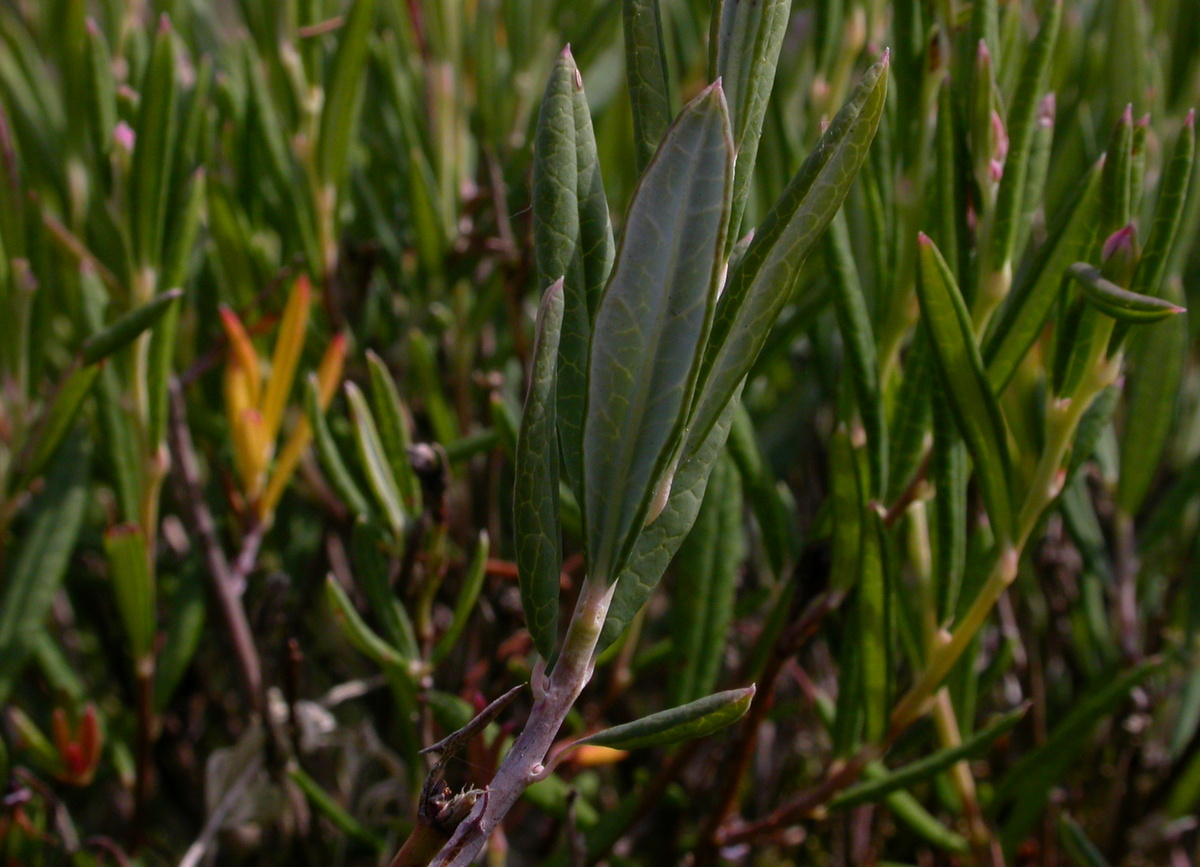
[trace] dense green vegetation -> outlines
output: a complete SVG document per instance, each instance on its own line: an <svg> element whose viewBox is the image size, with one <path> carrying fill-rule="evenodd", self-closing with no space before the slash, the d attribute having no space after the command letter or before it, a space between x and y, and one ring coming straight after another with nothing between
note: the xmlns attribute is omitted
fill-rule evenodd
<svg viewBox="0 0 1200 867"><path fill-rule="evenodd" d="M3 865L363 865L488 864L1146 865L1200 860L1200 367L1192 307L1200 296L1200 204L1193 105L1200 101L1200 6L1189 0L483 0L3 0L0 9L0 855Z"/></svg>

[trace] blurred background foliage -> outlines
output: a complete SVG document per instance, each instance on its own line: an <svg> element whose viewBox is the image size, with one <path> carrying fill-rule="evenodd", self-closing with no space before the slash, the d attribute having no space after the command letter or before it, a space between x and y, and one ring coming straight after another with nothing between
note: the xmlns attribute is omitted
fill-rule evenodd
<svg viewBox="0 0 1200 867"><path fill-rule="evenodd" d="M523 625L511 547L512 460L537 299L530 199L533 131L550 66L568 42L584 78L615 233L638 177L619 3L600 0L160 0L3 0L0 16L0 691L5 710L0 755L0 857L8 864L381 864L414 824L426 746L529 673L533 648ZM889 794L837 792L737 843L721 830L733 814L774 817L867 741L919 663L921 571L957 556L933 612L952 613L981 581L988 538L973 485L930 499L941 456L947 412L914 337L918 229L933 235L970 295L990 165L1002 162L1023 64L1050 3L947 0L793 0L742 227L757 226L864 68L892 48L890 100L872 151L822 254L811 257L745 388L741 412L698 522L659 593L609 652L570 725L579 732L757 679L761 702L749 725L669 753L581 753L528 793L488 863L670 863L683 856L748 864L1195 863L1200 792L1200 325L1181 315L1131 334L1123 383L1089 413L1060 498L1027 546L1013 589L949 680L953 715L973 762L926 769ZM1041 93L1010 269L1018 286L1116 129L1131 163L1127 220L1099 215L1100 241L1131 220L1146 234L1164 195L1184 200L1177 238L1163 269L1162 294L1187 307L1200 301L1200 194L1162 183L1200 91L1200 7L1192 0L1068 0ZM854 490L873 422L855 406L856 358L838 301L849 279L861 295L892 459L884 488ZM660 5L673 111L708 83L710 4L681 0ZM840 601L860 566L838 543L838 496L865 497L895 511L878 529L883 612ZM1033 472L1054 349L1047 343L1012 371L1002 398L1017 476ZM510 731L497 726L449 769L454 783L487 778ZM893 744L889 767L945 753L946 733L920 722ZM978 36L987 44L998 129L970 121ZM565 594L581 578L579 512L564 492ZM1031 709L1001 734L992 716L1029 700Z"/></svg>

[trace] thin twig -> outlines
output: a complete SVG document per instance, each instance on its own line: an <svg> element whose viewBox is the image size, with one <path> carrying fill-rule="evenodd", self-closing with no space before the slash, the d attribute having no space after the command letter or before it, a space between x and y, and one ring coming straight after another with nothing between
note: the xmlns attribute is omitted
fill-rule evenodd
<svg viewBox="0 0 1200 867"><path fill-rule="evenodd" d="M231 569L218 537L215 522L206 504L194 447L187 425L185 401L178 381L173 380L170 387L171 409L168 434L173 458L172 465L179 501L188 505L192 524L205 552L213 591L230 637L241 681L252 709L261 714L265 707L262 685L261 665L238 585L242 583Z"/></svg>

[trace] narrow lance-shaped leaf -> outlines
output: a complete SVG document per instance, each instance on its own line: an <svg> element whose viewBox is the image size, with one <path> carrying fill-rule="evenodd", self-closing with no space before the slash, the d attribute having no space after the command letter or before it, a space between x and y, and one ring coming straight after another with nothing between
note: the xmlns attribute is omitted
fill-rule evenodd
<svg viewBox="0 0 1200 867"><path fill-rule="evenodd" d="M787 301L805 258L839 209L866 155L884 107L889 59L886 54L865 75L758 229L744 256L730 274L720 299L704 358L689 425L688 454L701 445L731 399L762 348L773 325Z"/></svg>
<svg viewBox="0 0 1200 867"><path fill-rule="evenodd" d="M777 63L790 12L791 0L764 0L760 2L744 2L725 0L714 13L714 25L717 29L716 50L716 76L722 81L729 109L736 156L728 246L737 241L755 164L763 122L774 81Z"/></svg>
<svg viewBox="0 0 1200 867"><path fill-rule="evenodd" d="M335 578L331 573L327 578L325 586L327 602L342 626L345 636L355 648L385 668L394 671L407 671L407 660L393 647L385 641L367 625Z"/></svg>
<svg viewBox="0 0 1200 867"><path fill-rule="evenodd" d="M406 658L416 658L420 652L415 631L405 607L390 582L389 541L385 530L377 524L360 519L355 524L351 539L351 557L356 585L362 590L367 604L377 622L381 625L386 640Z"/></svg>
<svg viewBox="0 0 1200 867"><path fill-rule="evenodd" d="M177 98L176 65L173 34L168 19L164 16L161 20L142 82L132 166L130 172L130 206L129 210L134 257L138 266L142 268L158 266L160 260L165 229L169 182L175 134L175 111Z"/></svg>
<svg viewBox="0 0 1200 867"><path fill-rule="evenodd" d="M1144 502L1158 468L1175 416L1175 407L1188 348L1188 323L1186 317L1178 315L1135 334L1131 342L1125 388L1128 396L1125 430L1121 441L1120 470L1116 500L1121 511L1127 515L1135 515Z"/></svg>
<svg viewBox="0 0 1200 867"><path fill-rule="evenodd" d="M262 410L265 436L272 445L277 436L288 401L304 344L308 321L312 289L307 275L302 274L296 281L284 310L277 335L271 363L271 372L262 397Z"/></svg>
<svg viewBox="0 0 1200 867"><path fill-rule="evenodd" d="M1162 174L1153 223L1135 273L1132 289L1140 294L1157 296L1161 294L1163 281L1182 219L1191 179L1196 144L1195 133L1195 110L1189 113Z"/></svg>
<svg viewBox="0 0 1200 867"><path fill-rule="evenodd" d="M740 403L735 403L736 409L727 444L729 453L740 475L747 503L755 517L762 536L762 544L774 575L781 578L788 574L796 553L795 522L795 503L780 486L759 444L753 422Z"/></svg>
<svg viewBox="0 0 1200 867"><path fill-rule="evenodd" d="M1015 528L1011 489L1012 469L1008 452L1004 420L986 375L966 308L953 276L937 248L927 236L919 235L920 254L920 275L917 285L923 319L929 332L934 357L961 432L974 461L981 491L997 540L1011 539Z"/></svg>
<svg viewBox="0 0 1200 867"><path fill-rule="evenodd" d="M474 609L486 576L486 568L489 549L489 538L486 531L480 531L477 544L467 568L461 588L453 609L451 623L439 640L432 653L432 659L435 665L445 659L456 646Z"/></svg>
<svg viewBox="0 0 1200 867"><path fill-rule="evenodd" d="M1083 290L1085 297L1100 311L1120 321L1134 323L1151 323L1182 312L1183 308L1164 299L1140 294L1122 288L1104 277L1099 269L1085 262L1077 262L1067 269L1074 280Z"/></svg>
<svg viewBox="0 0 1200 867"><path fill-rule="evenodd" d="M732 155L728 117L719 83L708 87L681 112L635 190L614 270L597 311L589 360L588 398L584 426L584 516L590 577L611 584L626 563L656 494L663 503L671 485L669 465L678 450L700 356L710 328L728 218Z"/></svg>
<svg viewBox="0 0 1200 867"><path fill-rule="evenodd" d="M998 393L1006 387L1020 363L1040 334L1059 297L1059 291L1068 267L1088 255L1097 231L1100 196L1100 179L1104 162L1103 157L1091 171L1076 198L1068 206L1028 270L1018 274L1014 288L996 319L984 347L984 355L992 388Z"/></svg>
<svg viewBox="0 0 1200 867"><path fill-rule="evenodd" d="M305 411L312 429L313 440L322 466L334 491L353 514L362 517L371 517L372 510L344 463L326 421L321 399L320 388L315 376L310 376L306 383L305 398Z"/></svg>
<svg viewBox="0 0 1200 867"><path fill-rule="evenodd" d="M1021 197L1021 214L1016 226L1016 234L1012 250L1015 257L1019 259L1026 247L1033 229L1037 210L1043 205L1044 195L1054 137L1057 103L1055 93L1048 93L1040 104L1030 145L1026 171L1024 192Z"/></svg>
<svg viewBox="0 0 1200 867"><path fill-rule="evenodd" d="M182 297L182 290L176 289L156 295L153 300L125 314L99 333L85 340L80 352L81 360L84 365L92 365L117 352L159 321L172 303Z"/></svg>
<svg viewBox="0 0 1200 867"><path fill-rule="evenodd" d="M887 461L887 435L882 398L880 393L876 346L866 302L851 249L848 229L844 214L839 212L831 224L829 232L829 264L834 290L834 306L846 356L846 373L850 378L858 409L867 438L867 453L871 471L870 496L881 497L886 489Z"/></svg>
<svg viewBox="0 0 1200 867"><path fill-rule="evenodd" d="M100 372L99 366L94 365L74 368L55 391L50 404L43 412L31 434L26 448L31 449L28 458L17 463L24 467L12 489L13 493L22 491L45 467L65 438L84 400L89 393Z"/></svg>
<svg viewBox="0 0 1200 867"><path fill-rule="evenodd" d="M522 601L528 628L538 651L546 660L551 658L557 644L559 585L562 563L559 491L560 469L556 415L556 364L564 313L564 286L561 278L546 290L539 312L532 370L517 442L514 484L514 543Z"/></svg>
<svg viewBox="0 0 1200 867"><path fill-rule="evenodd" d="M1107 158L1102 174L1099 237L1105 238L1129 223L1131 216L1131 184L1133 127L1132 105L1127 105L1122 116L1112 130L1105 152Z"/></svg>
<svg viewBox="0 0 1200 867"><path fill-rule="evenodd" d="M354 0L343 27L338 30L338 46L333 61L330 79L325 90L318 144L318 168L324 184L338 186L346 174L351 141L357 128L365 86L368 39L374 19L375 0Z"/></svg>
<svg viewBox="0 0 1200 867"><path fill-rule="evenodd" d="M998 192L995 220L991 267L996 271L1009 268L1018 231L1018 218L1023 214L1022 203L1030 162L1040 100L1046 87L1052 55L1062 15L1062 0L1053 0L1048 5L1041 27L1024 60L1012 106L1007 115L1007 128L1009 147Z"/></svg>
<svg viewBox="0 0 1200 867"><path fill-rule="evenodd" d="M656 713L639 720L600 731L577 741L574 746L589 744L624 750L668 745L709 735L739 720L748 709L755 693L755 685L718 693L685 705Z"/></svg>
<svg viewBox="0 0 1200 867"><path fill-rule="evenodd" d="M623 0L623 18L627 77L634 122L635 150L639 172L645 171L671 121L672 114L662 21L659 0Z"/></svg>
<svg viewBox="0 0 1200 867"><path fill-rule="evenodd" d="M668 499L661 515L640 533L629 560L618 579L598 645L598 650L602 651L618 638L648 600L695 521L705 495L712 468L724 448L739 401L736 395L701 447L681 463L675 475Z"/></svg>
<svg viewBox="0 0 1200 867"><path fill-rule="evenodd" d="M830 802L830 809L845 809L880 800L892 792L907 788L944 770L963 760L973 758L1009 732L1020 722L1028 709L1028 705L1024 705L1004 714L993 723L956 746L943 749L878 778L854 786L836 795Z"/></svg>
<svg viewBox="0 0 1200 867"><path fill-rule="evenodd" d="M155 630L155 587L144 534L140 528L131 524L123 524L112 528L104 536L104 546L109 566L109 576L132 655L139 668L151 660Z"/></svg>
<svg viewBox="0 0 1200 867"><path fill-rule="evenodd" d="M373 352L368 350L367 355L371 392L371 407L378 424L378 433L394 479L406 508L410 513L419 511L421 506L421 493L419 481L412 467L408 451L412 444L411 425L407 409L383 360Z"/></svg>
<svg viewBox="0 0 1200 867"><path fill-rule="evenodd" d="M21 535L17 548L11 553L0 600L0 704L5 703L28 655L35 637L41 630L63 579L83 521L89 497L90 446L82 437L70 437L53 463L44 488L33 502L29 521Z"/></svg>
<svg viewBox="0 0 1200 867"><path fill-rule="evenodd" d="M1105 678L1098 687L1076 702L1072 709L1058 722L1043 743L1013 764L997 786L993 802L997 808L1011 803L1012 807L999 837L1006 851L1011 852L1019 841L1026 839L1033 826L1044 813L1045 796L1086 744L1089 733L1135 687L1163 666L1162 659L1151 658L1117 675Z"/></svg>
<svg viewBox="0 0 1200 867"><path fill-rule="evenodd" d="M400 495L383 450L374 421L361 390L353 382L347 382L345 388L354 424L359 456L369 484L393 531L400 532L406 526L407 518Z"/></svg>
<svg viewBox="0 0 1200 867"><path fill-rule="evenodd" d="M672 595L674 602L671 619L673 639L674 672L670 680L670 695L673 702L683 703L697 699L711 692L715 685L725 656L726 634L733 615L734 594L739 566L745 552L742 536L742 501L740 483L731 459L725 456L716 463L697 519L675 559L673 569L676 581Z"/></svg>
<svg viewBox="0 0 1200 867"><path fill-rule="evenodd" d="M580 75L568 48L561 53L550 75L538 117L534 159L533 221L539 286L547 286L559 278L563 278L564 310L558 360L558 425L564 465L574 491L581 493L582 460L581 437L587 378L587 361L592 319L613 263L613 239L589 110Z"/></svg>

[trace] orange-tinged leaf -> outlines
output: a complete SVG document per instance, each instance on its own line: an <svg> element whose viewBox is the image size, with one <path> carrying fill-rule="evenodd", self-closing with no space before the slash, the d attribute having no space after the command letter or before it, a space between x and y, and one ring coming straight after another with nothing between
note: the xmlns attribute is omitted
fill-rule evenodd
<svg viewBox="0 0 1200 867"><path fill-rule="evenodd" d="M277 460L265 492L259 502L259 514L264 522L269 522L286 486L312 439L312 429L306 417L300 417ZM341 380L346 352L346 336L338 333L331 341L323 357L317 373L319 405L323 411L327 408Z"/></svg>
<svg viewBox="0 0 1200 867"><path fill-rule="evenodd" d="M223 327L230 345L230 357L228 364L245 372L251 404L255 406L259 405L261 390L261 374L258 357L250 338L239 318L229 307L222 305L219 310Z"/></svg>
<svg viewBox="0 0 1200 867"><path fill-rule="evenodd" d="M629 751L589 744L579 747L572 758L572 762L582 767L594 767L610 765L623 760L629 755Z"/></svg>
<svg viewBox="0 0 1200 867"><path fill-rule="evenodd" d="M277 436L303 348L311 300L311 286L307 275L301 275L296 282L284 311L274 350L270 375L262 401L262 411L265 437L271 442Z"/></svg>

